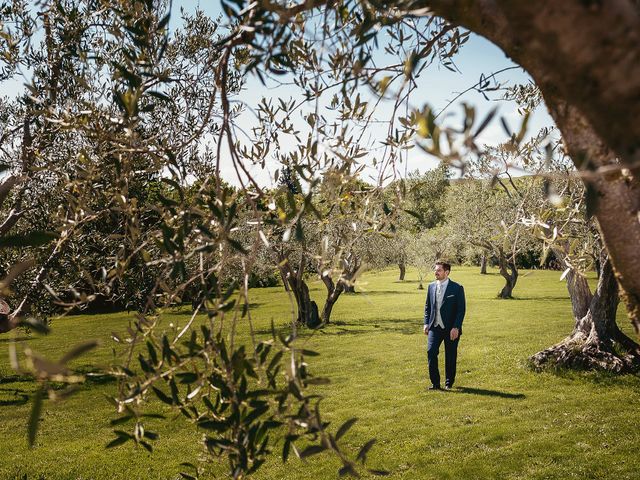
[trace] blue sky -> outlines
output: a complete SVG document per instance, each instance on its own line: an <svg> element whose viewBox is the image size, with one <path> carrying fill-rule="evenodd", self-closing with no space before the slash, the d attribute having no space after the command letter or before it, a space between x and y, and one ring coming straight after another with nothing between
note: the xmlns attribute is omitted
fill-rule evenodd
<svg viewBox="0 0 640 480"><path fill-rule="evenodd" d="M411 101L412 107L421 108L426 102L436 111L442 110L461 92L465 91L479 80L481 75L485 76L508 67L513 67L514 63L498 48L483 38L473 34L454 59L460 72L453 72L435 63L422 73L418 82L419 88L413 95ZM498 114L481 135L480 143L494 145L506 140L506 135L498 119L501 115L516 132L522 120L513 102L497 101L502 94L493 93L494 100L487 101L481 93L470 91L463 95L447 108L445 123L458 124L462 121L462 101L476 108L476 119L482 119L492 109L498 105ZM297 98L291 88L262 85L255 76L250 76L238 98L248 106L256 105L262 97ZM437 165L437 161L415 147L398 170L400 174L416 170L425 171ZM213 17L221 13L218 1L201 3L189 0L174 1L174 19L178 20L180 6L189 12L199 7ZM554 126L553 122L543 104L530 117L528 132L533 135L543 127ZM495 78L504 85L524 84L530 81L530 76L519 67L503 73ZM268 162L265 169L255 167L251 169L252 174L263 184L273 184L273 174L278 165ZM248 108L246 113L240 118L240 127L247 132L256 121ZM377 175L373 168L365 169L365 180L374 181ZM385 134L374 129L370 134L373 143ZM302 131L307 125L301 118L306 111L302 110L296 123ZM228 165L222 172L228 177L234 176L232 168ZM380 119L390 110L388 105L381 108ZM293 137L291 137L292 150L295 146Z"/></svg>
<svg viewBox="0 0 640 480"><path fill-rule="evenodd" d="M466 90L477 82L480 77L514 65L502 51L486 40L472 33L469 40L454 59L460 72L453 72L436 64L429 67L422 73L418 82L419 86L411 98L412 107L421 108L426 102L436 111L440 111L459 93ZM499 106L499 115L504 117L515 130L521 122L515 103L502 101L487 101L479 92L471 91L462 96L448 108L446 121L460 123L462 116L462 101L477 108L476 118L482 118L495 106ZM245 87L236 100L246 103L247 107L246 113L240 118L240 127L247 132L256 121L250 107L257 104L261 97L271 97L296 98L295 89L282 87L276 88L272 85L263 86L255 76L248 76ZM177 0L173 4L171 27L175 28L180 22L180 7L192 13L198 6L211 16L216 17L221 13L219 0L200 3L192 0ZM399 169L401 174L418 169L424 171L434 167L438 162L415 147ZM497 117L483 132L480 141L487 144L495 144L505 140L506 136ZM534 135L543 126L553 126L553 122L547 112L545 107L541 105L533 114L529 124L529 132ZM508 85L530 82L530 77L520 68L510 70L497 77L498 82ZM269 185L273 183L273 174L278 165L268 162L265 170L255 167L250 170L262 184ZM11 80L0 84L0 95L14 95L21 86L19 81ZM237 184L234 180L235 173L231 165L224 165L223 174L227 180ZM372 145L385 134L374 129L369 134ZM378 118L382 119L389 110L389 105L381 107ZM303 109L295 125L304 130L306 124L301 118ZM376 174L372 169L365 174L371 177L365 179L371 181ZM497 99L500 94L493 94ZM365 97L369 92L363 92Z"/></svg>

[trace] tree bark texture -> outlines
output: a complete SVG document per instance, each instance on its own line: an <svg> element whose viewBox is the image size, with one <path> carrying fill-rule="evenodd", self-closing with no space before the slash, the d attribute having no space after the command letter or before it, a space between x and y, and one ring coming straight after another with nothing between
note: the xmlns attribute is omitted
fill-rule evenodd
<svg viewBox="0 0 640 480"><path fill-rule="evenodd" d="M331 275L322 275L321 277L324 284L327 290L327 297L324 304L321 315L321 319L323 324L329 324L331 315L332 309L339 297L344 290L343 283L339 281L335 284L330 276Z"/></svg>
<svg viewBox="0 0 640 480"><path fill-rule="evenodd" d="M296 302L297 310L297 322L310 328L315 328L320 325L320 320L317 305L315 301L311 300L308 287L303 277L302 261L297 271L292 267L288 259L280 253L279 258L279 267L281 275L285 283L285 289L293 294Z"/></svg>
<svg viewBox="0 0 640 480"><path fill-rule="evenodd" d="M486 254L482 254L480 260L480 274L485 275L487 274L487 258Z"/></svg>
<svg viewBox="0 0 640 480"><path fill-rule="evenodd" d="M465 27L489 39L531 75L541 90L551 114L562 133L572 159L577 169L592 174L584 180L596 200L595 211L629 317L636 330L640 335L640 255L637 247L640 243L640 116L640 10L636 3L626 0L581 1L577 0L541 0L534 2L499 0L420 0L410 3L412 7L428 7L451 23Z"/></svg>
<svg viewBox="0 0 640 480"><path fill-rule="evenodd" d="M354 254L350 254L342 260L343 265L343 269L338 283L342 283L343 289L345 293L355 293L355 288L354 284L362 264L360 258Z"/></svg>
<svg viewBox="0 0 640 480"><path fill-rule="evenodd" d="M506 299L513 298L512 293L518 278L518 271L514 261L507 259L503 251L500 248L498 258L499 271L505 280L505 284L498 296L499 298Z"/></svg>
<svg viewBox="0 0 640 480"><path fill-rule="evenodd" d="M287 279L287 273L285 269L280 268L281 280L282 278L283 285L286 292L290 292L291 291L288 280Z"/></svg>
<svg viewBox="0 0 640 480"><path fill-rule="evenodd" d="M594 370L603 370L619 373L637 371L640 366L640 346L619 330L616 321L616 313L618 302L618 287L610 261L606 260L603 265L602 273L599 279L596 293L592 296L585 278L576 273L567 276L567 286L572 303L575 322L573 332L561 342L532 356L530 360L534 366L539 369L548 366ZM584 307L588 300L589 305L585 314Z"/></svg>
<svg viewBox="0 0 640 480"><path fill-rule="evenodd" d="M310 299L309 289L305 281L301 278L289 276L289 285L296 301L298 311L297 322L311 328L316 328L320 323L318 312L318 308L316 302Z"/></svg>
<svg viewBox="0 0 640 480"><path fill-rule="evenodd" d="M353 255L349 255L343 262L343 269L340 276L335 283L328 272L321 272L320 276L327 290L327 295L321 315L322 324L330 323L331 312L333 307L342 293L355 293L355 289L353 283L358 272L361 266L361 262L357 256Z"/></svg>
<svg viewBox="0 0 640 480"><path fill-rule="evenodd" d="M571 301L573 318L578 322L586 316L589 311L593 296L591 292L586 278L578 272L573 269L571 269L566 277L567 287Z"/></svg>
<svg viewBox="0 0 640 480"><path fill-rule="evenodd" d="M398 264L400 272L399 277L399 281L404 281L405 279L406 270L406 266L404 262L402 262Z"/></svg>
<svg viewBox="0 0 640 480"><path fill-rule="evenodd" d="M593 297L586 277L573 268L570 268L565 278L567 283L567 287L572 306L573 318L578 322L587 315ZM568 265L567 259L570 247L568 242L564 242L563 244L552 247L552 251L563 267ZM598 277L600 277L600 273L598 270ZM605 257L602 261L606 261Z"/></svg>

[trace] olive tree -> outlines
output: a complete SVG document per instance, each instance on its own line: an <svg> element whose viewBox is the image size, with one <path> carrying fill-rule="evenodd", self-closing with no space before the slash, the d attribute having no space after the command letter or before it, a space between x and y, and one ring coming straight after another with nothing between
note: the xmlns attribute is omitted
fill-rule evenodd
<svg viewBox="0 0 640 480"><path fill-rule="evenodd" d="M571 169L565 164L555 166L549 173L548 187L550 194L547 200L540 204L537 214L522 221L531 226L539 239L544 242L545 251L553 254L561 263L564 269L562 276L566 283L572 306L574 330L560 342L532 356L531 361L538 369L548 365L584 369L601 369L619 373L637 370L640 363L640 346L621 331L616 322L616 314L619 302L618 289L607 253L602 243L596 220L585 215L585 190L583 184L571 176ZM598 274L596 290L592 291L585 275L595 268Z"/></svg>
<svg viewBox="0 0 640 480"><path fill-rule="evenodd" d="M424 289L424 282L433 269L435 262L447 260L451 262L455 255L454 237L446 227L440 227L417 233L410 236L408 244L408 249L409 253L408 258L409 264L416 268L418 273L418 289Z"/></svg>
<svg viewBox="0 0 640 480"><path fill-rule="evenodd" d="M519 276L517 256L522 252L536 247L530 232L521 222L534 197L538 194L542 197L542 185L531 179L519 180L512 185L516 187L503 187L493 186L489 180L468 179L460 182L450 188L448 206L446 216L448 230L457 237L459 242L471 244L490 252L497 260L500 273L506 283L498 294L499 298L511 298Z"/></svg>
<svg viewBox="0 0 640 480"><path fill-rule="evenodd" d="M112 335L122 354L108 370L118 383L110 399L117 413L111 449L129 443L151 450L157 435L148 427L154 416L144 412L149 398L154 396L195 427L206 432L203 441L209 456L223 458L233 479L247 476L261 467L276 438L284 437L283 459L292 451L302 458L327 450L338 455L341 474L358 474L356 463L337 442L355 422L350 419L333 434L320 416L317 401L306 393L308 385L325 382L310 373L304 357L314 354L297 347L295 324L289 334L257 339L247 345L237 339L237 326L242 323L253 333L247 282L258 250L248 248L238 233L239 223L249 218L259 226L276 221L287 227L289 219L273 219L269 195L253 181L236 189L226 188L220 169L223 142L231 152L230 163L242 171L231 126L238 112L229 101L240 85L234 62L242 60L221 43L217 23L201 14L187 20L190 25L173 36L168 28L170 16L168 1L78 2L56 0L29 5L18 2L2 6L3 78L27 80L28 90L16 100L22 121L14 121L9 143L30 157L28 174L42 176L43 194L48 186L60 187L60 205L48 220L57 234L37 259L30 286L65 308L78 308L92 301L96 291L78 291L68 303L48 283L55 273L54 263L71 257L90 285L101 291L111 288L142 264L152 276L127 330ZM53 361L11 342L13 368L32 374L39 383L29 423L29 441L33 445L44 398L61 398L74 390L60 391L58 385L83 381L67 364L97 344L89 340ZM179 325L166 328L164 311L180 302L187 292L199 299L207 315L197 316L198 308ZM84 234L107 235L95 226L112 225L106 252L87 262L72 246L85 247ZM150 178L162 184L152 202L143 200L139 185ZM23 228L34 245L50 239L19 220L15 227ZM28 310L29 297L25 294L12 310L14 317ZM235 279L224 275L233 261L243 268ZM362 446L357 458L364 461L373 441ZM253 244L261 242L259 227L254 233ZM12 269L4 282L19 273ZM28 78L21 77L25 66Z"/></svg>

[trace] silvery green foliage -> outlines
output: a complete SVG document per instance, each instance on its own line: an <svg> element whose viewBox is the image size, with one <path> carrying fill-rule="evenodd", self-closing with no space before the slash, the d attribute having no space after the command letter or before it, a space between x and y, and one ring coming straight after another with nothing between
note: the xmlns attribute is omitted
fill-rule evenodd
<svg viewBox="0 0 640 480"><path fill-rule="evenodd" d="M262 189L250 176L238 188L227 185L220 172L224 143L234 167L242 172L252 159L242 156L231 127L241 108L229 103L243 82L236 67L247 61L242 50L232 51L221 38L220 24L201 13L185 16L177 31L169 29L169 21L178 17L164 1L141 0L124 2L55 0L31 5L18 2L2 6L2 38L10 53L2 60L2 78L27 82L26 90L8 101L10 108L1 120L10 128L2 140L9 169L26 173L26 182L33 193L29 212L16 227L27 233L5 240L9 261L17 261L16 243L29 247L36 260L21 264L25 283L11 300L16 311L74 311L89 307L100 299L135 311L128 330L111 335L120 354L107 373L119 381L111 400L119 416L113 420L115 438L106 446L134 443L151 451L157 436L148 426L156 417L146 411L150 397L170 405L195 427L206 432L204 444L212 458L223 457L233 478L245 477L258 469L276 446L276 438L285 437L281 455L286 461L291 451L302 459L327 450L339 457L341 474L356 474L374 442L365 443L353 460L337 442L354 424L353 418L332 433L320 415L317 397L307 395L307 386L327 381L313 376L305 359L317 353L297 348L295 321L289 336L275 333L268 340L252 337L251 347L240 342L234 332L251 324L248 286L268 229L300 230L304 208L314 209L309 189L296 199ZM40 382L29 424L29 441L33 446L44 399L64 397L52 388L52 381L73 384L83 381L66 363L96 346L88 340L54 362L12 343L14 368L31 373ZM181 324L167 327L166 311L189 300L194 308ZM315 166L314 175L330 169L328 165ZM52 234L34 229L41 224Z"/></svg>

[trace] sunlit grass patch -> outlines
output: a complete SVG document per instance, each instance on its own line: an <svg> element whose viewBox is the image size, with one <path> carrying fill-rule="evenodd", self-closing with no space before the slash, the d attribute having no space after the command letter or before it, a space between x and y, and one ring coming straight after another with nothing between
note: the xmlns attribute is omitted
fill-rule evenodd
<svg viewBox="0 0 640 480"><path fill-rule="evenodd" d="M512 300L496 300L502 279L496 274L481 277L475 268L453 268L452 277L464 285L469 305L460 347L457 387L453 392L427 392L426 343L421 327L425 292L414 281L398 282L395 269L365 274L356 294L342 296L334 308L332 325L318 331L302 330L298 344L321 354L308 360L313 374L330 378L331 383L313 388L325 397L320 406L334 429L352 416L359 419L343 440L354 452L371 437L378 441L369 454L369 466L389 470L392 478L418 479L509 478L597 478L634 479L640 466L634 447L640 443L636 406L640 398L640 378L629 375L620 377L599 373L551 372L535 373L527 366L527 357L561 339L572 328L571 309L564 284L558 281L559 272L534 271L520 279ZM172 479L178 478L182 462L197 460L202 453L201 434L157 401L149 409L167 415L167 420L150 420L150 428L161 435L153 454L127 445L108 450L103 447L114 437L109 421L117 416L104 397L114 393L115 383L106 376L91 377L78 393L59 405L46 402L35 449L27 449L26 424L35 382L12 371L5 357L0 366L0 421L2 426L0 478ZM54 321L49 337L25 337L24 342L47 357L58 358L71 346L87 338L100 338L100 347L75 361L74 366L83 372L101 373L110 365L120 348L111 338L111 333L125 330L131 316L124 314L74 316ZM289 332L292 306L282 287L252 290L251 295L251 317L260 338L269 338L272 320L277 330ZM336 479L338 463L326 453L302 462L294 458L284 465L279 458L281 443L255 479ZM175 310L163 322L163 328L186 321L188 310ZM325 293L321 283L311 283L312 296L321 303ZM211 467L207 478L223 478L225 464ZM246 318L238 330L238 341L249 342ZM630 333L622 306L619 312L619 324ZM6 350L6 336L0 344Z"/></svg>

